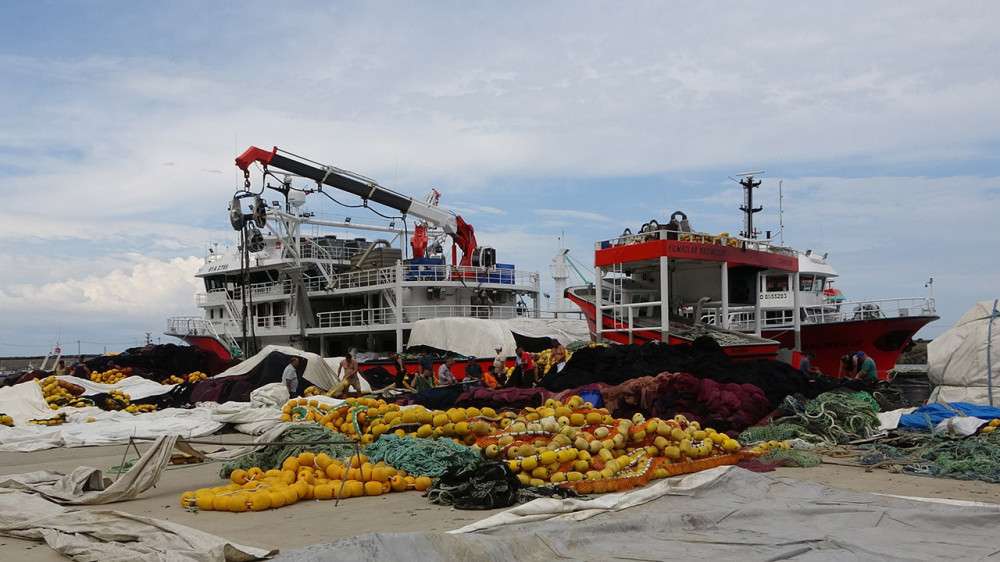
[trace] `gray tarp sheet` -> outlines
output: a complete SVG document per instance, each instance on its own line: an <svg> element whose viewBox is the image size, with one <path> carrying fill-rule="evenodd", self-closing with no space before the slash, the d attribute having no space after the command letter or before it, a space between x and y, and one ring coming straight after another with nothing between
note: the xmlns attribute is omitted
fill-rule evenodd
<svg viewBox="0 0 1000 562"><path fill-rule="evenodd" d="M133 499L156 484L167 465L175 448L194 457L219 461L228 461L255 451L263 446L251 443L242 447L229 448L211 452L203 452L182 441L175 434L157 438L128 471L112 482L105 478L100 469L82 466L67 474L49 471L40 471L0 476L0 489L12 489L36 493L54 502L69 505L99 505ZM255 441L265 443L277 440L293 424L279 423L260 435Z"/></svg>
<svg viewBox="0 0 1000 562"><path fill-rule="evenodd" d="M209 562L240 562L260 559L275 552L236 544L222 538L181 524L110 510L80 510L57 505L35 495L12 490L0 490L0 535L45 542L56 551L79 562L177 562L186 561Z"/></svg>
<svg viewBox="0 0 1000 562"><path fill-rule="evenodd" d="M608 494L592 500L536 500L480 522L485 529L473 532L433 533L373 533L285 553L280 560L315 561L419 560L423 562L453 560L477 561L588 560L794 560L798 561L982 559L1000 554L1000 509L996 506L952 506L835 489L817 484L759 474L729 466L664 482L625 494Z"/></svg>

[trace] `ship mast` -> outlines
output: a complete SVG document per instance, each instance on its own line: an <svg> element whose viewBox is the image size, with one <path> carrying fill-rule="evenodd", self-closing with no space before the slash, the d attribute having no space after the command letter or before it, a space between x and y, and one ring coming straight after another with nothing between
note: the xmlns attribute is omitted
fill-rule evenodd
<svg viewBox="0 0 1000 562"><path fill-rule="evenodd" d="M755 175L764 174L764 170L740 173L736 175L741 178L738 182L743 188L744 192L744 204L739 208L744 214L744 230L740 233L743 238L750 239L756 239L759 232L753 227L753 215L763 210L763 206L757 207L753 207L753 189L761 186L761 180L755 179Z"/></svg>

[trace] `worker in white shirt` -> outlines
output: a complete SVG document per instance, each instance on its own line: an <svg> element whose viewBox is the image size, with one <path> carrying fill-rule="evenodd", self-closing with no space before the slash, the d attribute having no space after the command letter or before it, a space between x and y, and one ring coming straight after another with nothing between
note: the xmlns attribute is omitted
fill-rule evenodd
<svg viewBox="0 0 1000 562"><path fill-rule="evenodd" d="M449 357L439 368L437 386L445 386L455 384L456 380L450 368L454 365L455 361L454 357Z"/></svg>
<svg viewBox="0 0 1000 562"><path fill-rule="evenodd" d="M282 372L282 380L289 392L289 396L293 397L297 396L298 386L298 368L300 359L296 356L292 356L289 363Z"/></svg>

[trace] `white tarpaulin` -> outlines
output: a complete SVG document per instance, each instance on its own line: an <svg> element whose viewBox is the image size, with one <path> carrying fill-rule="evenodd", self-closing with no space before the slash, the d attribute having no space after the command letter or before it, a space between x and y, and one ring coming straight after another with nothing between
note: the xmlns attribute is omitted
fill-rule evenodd
<svg viewBox="0 0 1000 562"><path fill-rule="evenodd" d="M495 356L497 347L501 347L503 356L513 356L516 348L515 333L531 338L555 338L564 344L577 340L589 340L589 333L586 323L581 320L557 319L526 319L494 320L470 318L436 318L416 321L412 327L407 346L426 346L467 356L482 358Z"/></svg>
<svg viewBox="0 0 1000 562"><path fill-rule="evenodd" d="M138 400L154 396L158 396L169 392L177 385L169 384L163 384L138 376L131 376L113 384L106 384L67 375L56 377L60 380L80 386L85 389L83 396L89 396L107 393L113 390L119 390L128 394L131 400Z"/></svg>
<svg viewBox="0 0 1000 562"><path fill-rule="evenodd" d="M930 398L929 402L968 402L989 405L990 385L992 381L993 406L1000 404L1000 323L997 300L979 302L963 315L953 327L933 340L928 346L928 378L933 385L937 385Z"/></svg>
<svg viewBox="0 0 1000 562"><path fill-rule="evenodd" d="M305 370L302 375L304 379L317 386L324 389L334 388L339 382L336 373L320 355L304 351L288 346L268 345L255 355L228 369L212 378L219 378L245 374L250 372L273 352L278 352L286 355L302 357L306 360Z"/></svg>
<svg viewBox="0 0 1000 562"><path fill-rule="evenodd" d="M55 426L44 426L29 424L19 424L14 427L0 426L0 451L33 451L59 447L75 447L126 443L132 436L150 438L171 434L192 438L212 434L222 428L224 423L212 419L212 410L208 408L181 409L173 408L136 415L122 411L105 411L95 407L82 408L65 408L60 411L67 413L67 423ZM56 412L48 410L50 418Z"/></svg>
<svg viewBox="0 0 1000 562"><path fill-rule="evenodd" d="M29 381L12 386L6 387L0 387L0 412L12 417L16 425L27 425L30 419L45 419L53 417L55 413L47 404L40 386L35 381ZM2 433L0 433L0 443L3 443ZM4 426L0 426L1 431Z"/></svg>

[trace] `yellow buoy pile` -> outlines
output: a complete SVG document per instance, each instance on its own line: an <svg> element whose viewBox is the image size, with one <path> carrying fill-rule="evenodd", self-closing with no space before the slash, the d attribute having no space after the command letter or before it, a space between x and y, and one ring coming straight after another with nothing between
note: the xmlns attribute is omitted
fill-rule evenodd
<svg viewBox="0 0 1000 562"><path fill-rule="evenodd" d="M741 443L727 435L678 415L671 419L645 419L640 413L629 419L613 418L607 409L595 407L578 396L573 396L563 402L549 398L543 406L498 414L493 408L453 408L446 410L430 410L421 406L401 407L369 398L350 399L340 406L332 407L310 399L292 399L283 407L285 421L313 421L364 444L370 443L383 434L424 438L450 438L459 443L478 448L486 458L505 461L525 486L559 485L573 487L585 493L615 491L643 484L650 479L697 471L740 460Z"/></svg>
<svg viewBox="0 0 1000 562"><path fill-rule="evenodd" d="M122 380L130 376L130 372L122 369L114 368L101 372L92 372L89 377L92 381L104 384L116 384Z"/></svg>
<svg viewBox="0 0 1000 562"><path fill-rule="evenodd" d="M391 433L401 437L408 436L425 438L450 437L466 445L475 445L477 438L491 434L500 418L493 408L454 408L447 410L431 410L419 405L405 407L370 398L352 398L337 406L330 406L314 399L299 398L289 400L282 408L282 421L314 421L333 431L342 433L363 444L370 444L382 434Z"/></svg>
<svg viewBox="0 0 1000 562"><path fill-rule="evenodd" d="M237 512L258 511L278 508L305 500L326 500L379 495L413 489L423 491L430 487L431 479L426 476L411 476L382 462L370 463L364 455L353 455L346 464L323 453L305 452L285 459L280 467L256 467L234 470L230 475L230 484L184 492L180 500L182 507L206 510Z"/></svg>
<svg viewBox="0 0 1000 562"><path fill-rule="evenodd" d="M183 375L170 375L165 379L163 380L163 384L174 384L193 383L208 379L208 375L200 371L196 371Z"/></svg>
<svg viewBox="0 0 1000 562"><path fill-rule="evenodd" d="M523 484L533 486L552 484L572 487L583 493L598 493L622 490L645 484L648 480L701 470L722 464L732 464L739 460L740 443L726 435L679 415L667 420L653 418L648 420L638 413L631 419L615 419L603 408L595 408L578 396L572 396L564 403L550 398L542 407L524 409L513 418L502 417L500 430L476 442L487 458L505 460Z"/></svg>
<svg viewBox="0 0 1000 562"><path fill-rule="evenodd" d="M131 403L130 395L120 390L116 389L109 392L102 404L103 409L111 411L124 410L128 408Z"/></svg>
<svg viewBox="0 0 1000 562"><path fill-rule="evenodd" d="M92 404L78 397L84 392L83 388L73 384L61 381L54 376L50 376L43 379L36 379L36 382L40 385L44 398L50 409L56 410L62 407L82 407L92 405Z"/></svg>

